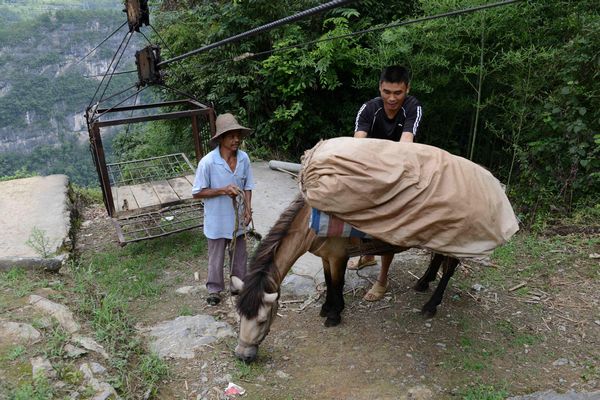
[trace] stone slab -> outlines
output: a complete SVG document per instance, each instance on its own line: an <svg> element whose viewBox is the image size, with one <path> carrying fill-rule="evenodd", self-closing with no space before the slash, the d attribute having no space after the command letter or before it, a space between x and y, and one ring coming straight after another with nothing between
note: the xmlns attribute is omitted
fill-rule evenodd
<svg viewBox="0 0 600 400"><path fill-rule="evenodd" d="M180 316L173 320L163 322L148 329L146 335L150 337L150 349L161 358L194 358L196 352L201 350L207 345L228 336L236 336L229 324L223 321L215 320L213 316L200 314L193 316Z"/></svg>
<svg viewBox="0 0 600 400"><path fill-rule="evenodd" d="M510 397L506 400L600 400L600 391L588 392L581 392L569 391L565 393L558 393L553 390L547 390L549 391L538 392L527 395L522 396Z"/></svg>
<svg viewBox="0 0 600 400"><path fill-rule="evenodd" d="M52 175L43 177L33 177L0 182L0 270L6 270L14 267L37 268L57 270L63 262L65 257L63 250L65 246L70 246L69 232L71 226L70 221L71 203L69 197L69 178L65 175ZM45 247L50 256L45 258L27 243L34 231L40 232L47 245Z"/></svg>

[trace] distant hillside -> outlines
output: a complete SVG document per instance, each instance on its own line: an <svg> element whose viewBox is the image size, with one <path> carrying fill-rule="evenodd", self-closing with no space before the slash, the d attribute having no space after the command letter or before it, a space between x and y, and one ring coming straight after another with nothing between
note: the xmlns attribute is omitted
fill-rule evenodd
<svg viewBox="0 0 600 400"><path fill-rule="evenodd" d="M118 11L123 8L123 2L119 0L0 0L0 23L5 24L34 18L42 14L50 12L64 10L71 11L78 10L82 11L97 10L109 10Z"/></svg>
<svg viewBox="0 0 600 400"><path fill-rule="evenodd" d="M127 31L127 25L82 62L77 62L126 20L121 0L80 1L58 0L5 0L0 5L0 67L3 72L0 76L0 175L11 175L18 170L43 174L60 172L71 162L66 159L62 160L63 166L49 165L50 161L29 160L28 156L38 158L41 152L55 161L52 149L64 155L64 146L74 151L84 151L86 155L75 157L80 161L89 162L87 130L84 113L95 91L113 56ZM134 70L134 52L147 44L141 35L135 34L117 70ZM113 76L104 98L132 85L138 79L135 73ZM96 176L92 169L89 178L79 183L87 183Z"/></svg>
<svg viewBox="0 0 600 400"><path fill-rule="evenodd" d="M0 150L13 151L26 151L36 145L56 143L60 131L81 132L85 130L83 113L91 98L98 83L97 79L84 78L85 75L99 75L105 72L109 62L125 33L125 29L115 35L93 55L77 65L77 61L124 21L125 14L117 10L90 10L64 9L45 13L4 24L0 30L0 66L3 72L0 82ZM114 77L111 86L114 91L135 80L135 75ZM126 63L123 67L132 68L133 56L131 52L123 58ZM14 16L20 14L15 11Z"/></svg>

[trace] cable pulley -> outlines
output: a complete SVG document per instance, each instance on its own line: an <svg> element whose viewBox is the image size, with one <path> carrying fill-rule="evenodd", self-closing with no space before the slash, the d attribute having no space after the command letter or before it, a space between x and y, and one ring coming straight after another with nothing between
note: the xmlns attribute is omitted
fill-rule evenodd
<svg viewBox="0 0 600 400"><path fill-rule="evenodd" d="M156 45L149 45L142 49L143 50L136 51L135 56L139 82L137 84L138 88L151 84L160 84L164 83L163 75L158 66L161 60L160 53L160 47Z"/></svg>
<svg viewBox="0 0 600 400"><path fill-rule="evenodd" d="M129 32L135 31L139 32L142 25L148 26L150 24L149 19L149 11L148 4L147 0L125 0L125 9L123 10L127 15L127 20L129 28Z"/></svg>

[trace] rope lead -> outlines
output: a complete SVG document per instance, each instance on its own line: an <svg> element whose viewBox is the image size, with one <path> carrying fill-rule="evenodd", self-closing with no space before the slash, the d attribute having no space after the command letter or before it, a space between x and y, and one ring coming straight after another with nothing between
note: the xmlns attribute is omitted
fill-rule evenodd
<svg viewBox="0 0 600 400"><path fill-rule="evenodd" d="M239 226L239 221L240 211L245 211L247 207L246 200L244 193L242 189L238 188L238 192L236 196L232 200L235 216L235 220L234 229L232 235L232 239L228 246L229 261L229 265L230 277L231 277L233 262L235 255L235 251L237 239L237 234ZM246 224L242 224L243 235L246 241L248 232ZM251 231L254 231L254 223L252 218L251 221Z"/></svg>

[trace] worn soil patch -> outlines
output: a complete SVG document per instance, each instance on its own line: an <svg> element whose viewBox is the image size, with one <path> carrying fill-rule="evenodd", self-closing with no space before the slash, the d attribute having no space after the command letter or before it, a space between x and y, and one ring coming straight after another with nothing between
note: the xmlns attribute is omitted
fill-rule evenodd
<svg viewBox="0 0 600 400"><path fill-rule="evenodd" d="M423 252L413 251L406 260L397 254L391 272L392 286L384 300L374 303L363 302L364 290L347 292L342 324L333 328L325 328L318 314L322 298L299 311L303 299L292 299L283 292L279 318L274 323L270 334L260 348L257 361L249 366L240 362L233 355L236 339L225 340L205 348L190 360L169 360L170 375L161 385L158 397L175 399L224 398L223 392L230 381L245 388L249 399L362 399L369 398L392 399L418 395L433 399L463 398L474 393L517 395L552 389L559 391L592 391L600 388L600 261L587 256L600 250L598 235L569 235L541 246L520 236L514 245L487 266L469 262L462 265L451 281L437 315L428 321L417 312L432 293L416 293L411 287L427 266L428 256ZM217 307L207 307L202 292L192 295L174 294L177 287L204 284L206 256L194 265L178 265L175 260L160 278L163 289L160 296L149 301L142 299L131 302L133 317L143 326L175 318L184 312L208 314L238 327L233 301L228 297ZM81 229L78 245L80 252L101 251L104 246L116 246L115 236L107 218L95 208L85 210L84 218L93 221ZM496 265L506 263L501 257L509 257L510 267ZM199 272L199 281L194 280L193 272Z"/></svg>
<svg viewBox="0 0 600 400"><path fill-rule="evenodd" d="M346 291L342 325L327 329L318 315L322 299L292 298L283 290L279 315L259 352L257 361L247 365L234 358L235 337L203 346L192 359L165 360L170 372L155 384L158 399L223 399L229 381L244 387L248 399L496 399L546 390L588 392L600 389L600 261L600 239L598 235L532 236L522 234L499 250L488 264L464 263L451 281L437 315L428 321L418 312L431 293L417 293L411 288L428 263L428 254L418 250L396 256L391 274L392 286L384 300L374 303L363 302L364 289ZM127 282L118 286L129 296L121 310L139 330L185 315L208 314L237 328L237 316L232 298L226 297L219 307L208 307L202 287L206 276L206 255L199 231L120 248L113 228L102 207L96 206L83 210L83 222L76 242L80 269L93 269L97 281L88 281L90 296L100 304L105 300L101 282L104 273L94 262ZM30 357L46 353L63 379L74 381L56 392L66 394L78 385L77 367L82 360L65 359L63 334L45 326L39 316L26 314L25 299L34 292L73 309L85 335L94 336L99 328L85 319L71 269L66 267L58 274L29 274L16 286L0 280L0 311L6 320L32 323L43 332L43 340L30 346L0 346L0 399L31 379ZM91 354L86 357L104 364L113 378L132 369L132 365L119 365L115 360L139 361L144 354L103 360ZM122 383L120 395L129 399L143 398L150 393L142 383ZM175 290L183 286L201 287L196 294L177 294ZM108 350L111 338L95 336ZM153 265L141 265L146 255ZM144 281L144 290L140 290L138 279ZM138 333L124 339L134 341Z"/></svg>
<svg viewBox="0 0 600 400"><path fill-rule="evenodd" d="M230 381L244 388L248 399L498 399L546 390L588 392L600 390L600 259L600 237L596 234L574 234L555 236L548 232L539 238L522 234L500 249L487 264L464 262L452 279L436 316L428 321L418 311L432 293L416 293L412 287L429 262L428 253L418 250L396 255L391 273L391 288L382 302L370 303L363 301L364 289L348 290L341 325L327 329L318 315L324 294L313 300L307 297L293 298L283 290L277 318L254 363L245 365L234 357L236 338L228 338L202 347L192 359L166 359L169 372L157 385L156 399L225 399L224 391ZM122 275L123 279L129 279L133 290L145 266L119 265L133 255L148 254L152 262L161 261L160 268L153 267L152 281L144 292L132 292L126 308L127 316L139 330L185 315L208 314L237 328L234 300L227 295L218 307L210 307L205 303L206 254L200 231L154 241L151 245L135 244L119 247L113 226L100 205L83 209L81 227L76 241L80 268L88 268L104 254L111 254L120 269L137 268L136 273ZM32 275L31 281L22 281L18 290L2 284L2 317L12 320L35 323L40 317L24 314L24 301L30 293L37 293L77 310L79 302L68 267L57 274ZM23 347L19 357L14 346L0 349L0 377L14 388L31 370L27 357L52 350L51 343L39 342L33 348ZM127 398L143 398L147 391L137 384L120 394ZM93 329L80 312L77 316L86 334L93 336ZM184 286L196 287L194 294L177 294L176 290ZM62 363L63 375L68 375L71 364L66 359ZM102 302L102 287L90 288ZM105 364L114 376L117 372L110 363Z"/></svg>

